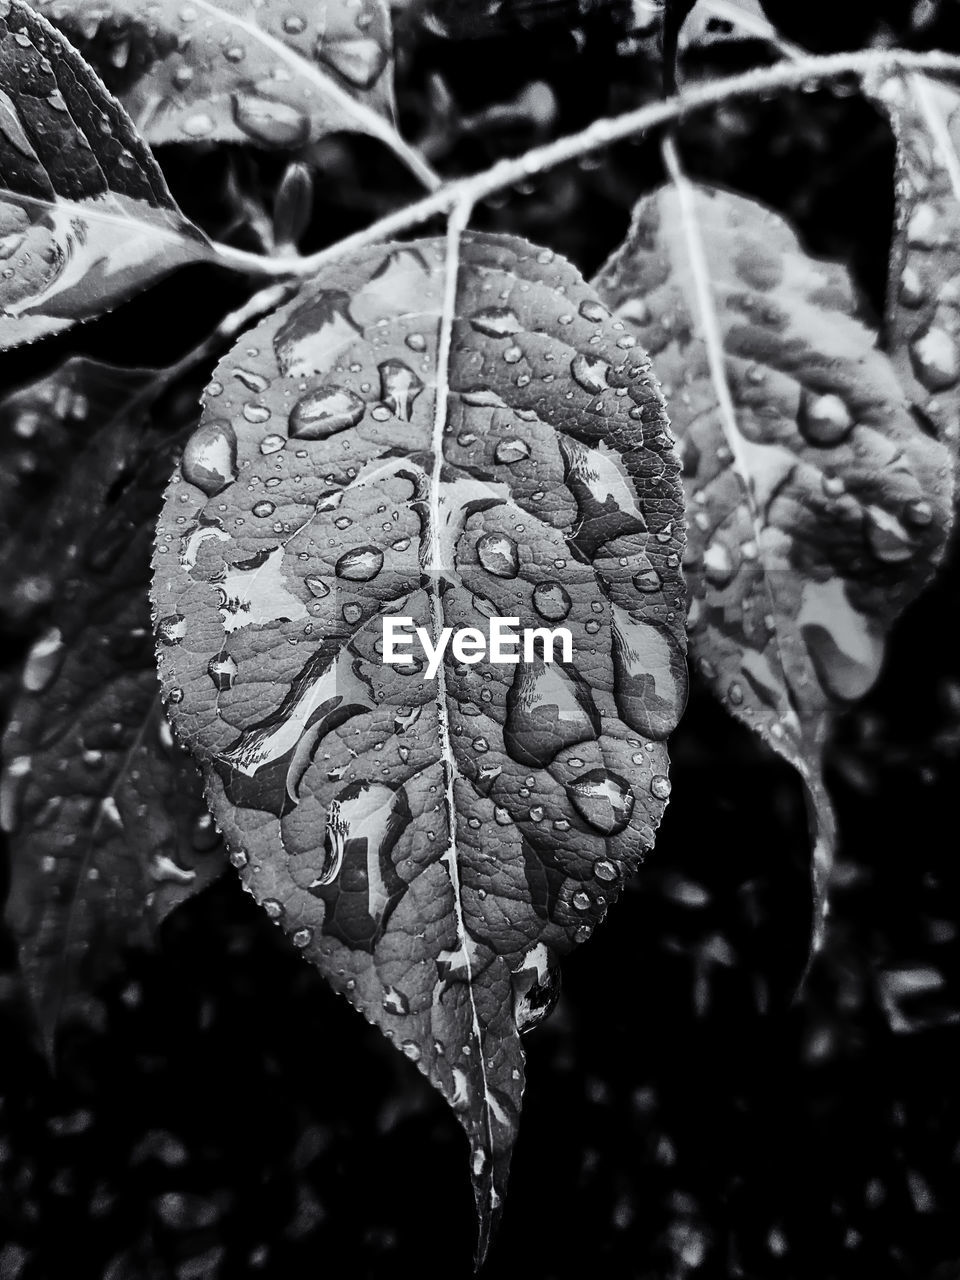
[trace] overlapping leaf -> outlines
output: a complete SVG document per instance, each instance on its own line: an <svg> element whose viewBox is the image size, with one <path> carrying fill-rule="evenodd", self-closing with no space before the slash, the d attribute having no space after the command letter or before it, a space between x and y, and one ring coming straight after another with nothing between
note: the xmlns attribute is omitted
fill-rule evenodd
<svg viewBox="0 0 960 1280"><path fill-rule="evenodd" d="M292 303L245 336L208 387L204 416L169 490L158 534L154 591L162 680L173 727L203 762L209 801L248 889L327 979L408 1055L454 1107L470 1139L483 1250L503 1193L524 1083L519 1033L549 1010L556 984L556 957L587 938L652 840L669 789L665 743L684 701L681 493L672 443L645 355L567 263L515 239L469 235L386 247L332 264ZM441 626L487 628L490 616L519 618L520 628L569 628L574 661L547 662L544 650L515 666L445 659L433 679L419 658L410 666L385 666L381 633L387 615L412 617L435 641Z"/></svg>
<svg viewBox="0 0 960 1280"><path fill-rule="evenodd" d="M140 0L41 0L39 7L97 67L148 141L155 144L209 140L252 143L263 147L296 148L338 129L380 137L395 149L403 147L393 128L392 47L389 11L383 0L306 0L302 3L273 0L162 0L146 7Z"/></svg>
<svg viewBox="0 0 960 1280"><path fill-rule="evenodd" d="M88 1010L94 985L112 968L123 945L148 942L157 923L177 904L210 882L224 867L222 844L203 801L198 769L184 750L174 743L159 703L147 591L155 515L178 450L171 444L157 450L114 429L107 436L136 474L109 499L98 502L95 481L107 445L100 441L81 461L59 494L59 528L70 550L48 611L50 624L31 649L3 744L4 765L0 811L12 854L8 920L20 944L20 960L47 1045L51 1050L59 1021Z"/></svg>
<svg viewBox="0 0 960 1280"><path fill-rule="evenodd" d="M927 427L956 452L960 441L960 92L954 85L917 73L875 77L867 81L869 91L891 116L897 138L896 224L887 297L886 344L901 380Z"/></svg>
<svg viewBox="0 0 960 1280"><path fill-rule="evenodd" d="M682 449L688 510L689 635L696 666L733 715L747 723L801 772L810 798L815 836L816 931L821 929L835 826L822 780L822 753L834 713L863 695L879 673L887 629L929 576L943 549L953 499L949 455L914 420L890 363L857 318L849 277L840 266L810 259L781 218L749 200L678 179L638 204L628 240L601 271L596 288L655 358Z"/></svg>
<svg viewBox="0 0 960 1280"><path fill-rule="evenodd" d="M211 246L177 209L158 167L122 109L79 56L51 26L19 0L1 0L0 11L0 349L28 342L104 311L172 269L211 256Z"/></svg>

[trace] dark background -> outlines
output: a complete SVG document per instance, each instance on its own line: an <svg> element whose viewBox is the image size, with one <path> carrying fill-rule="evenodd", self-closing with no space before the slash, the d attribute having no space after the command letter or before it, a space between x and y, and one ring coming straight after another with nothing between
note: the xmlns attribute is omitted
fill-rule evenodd
<svg viewBox="0 0 960 1280"><path fill-rule="evenodd" d="M594 939L565 962L564 997L551 1020L528 1038L529 1084L505 1218L485 1273L488 1277L784 1280L960 1276L960 1007L956 806L960 773L960 666L956 565L902 619L879 687L841 723L828 770L842 830L840 869L827 944L799 1000L792 1000L806 950L808 841L798 779L698 690L673 742L674 794L654 855ZM133 955L102 995L95 1024L63 1035L59 1077L50 1079L17 1001L12 944L0 939L0 1280L342 1276L467 1278L474 1235L465 1142L454 1117L412 1066L331 993L230 878L168 920L155 956ZM484 6L438 5L432 32L412 17L400 29L399 99L406 136L425 143L443 174L467 172L658 93L649 45L629 38L618 8L545 1L496 7L487 38L453 38ZM874 313L881 307L892 212L892 139L875 111L841 88L728 108L686 125L679 142L689 172L759 197L794 220L810 250L848 261ZM567 254L588 277L623 236L634 199L661 179L656 143L631 143L541 179L478 210L477 225L516 232ZM80 351L122 363L165 363L184 353L245 297L241 283L207 267L179 274L109 318L0 360L5 389ZM885 43L960 50L958 5L889 3L860 8L837 1L767 6L789 37L822 51ZM307 249L331 242L416 193L376 144L341 136L318 147L322 171ZM285 161L226 150L168 149L159 156L181 206L215 235L227 233L229 167L253 193L273 191ZM729 72L769 55L757 44L722 50L691 66L690 75ZM9 633L0 693L8 695L29 635ZM902 995L904 974L935 970L943 984L911 1002ZM430 83L439 74L454 100L446 109Z"/></svg>

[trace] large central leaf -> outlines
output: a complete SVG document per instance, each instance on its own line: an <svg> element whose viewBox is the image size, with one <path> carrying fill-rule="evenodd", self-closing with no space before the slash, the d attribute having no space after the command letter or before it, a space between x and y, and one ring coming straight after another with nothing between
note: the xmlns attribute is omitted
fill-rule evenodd
<svg viewBox="0 0 960 1280"><path fill-rule="evenodd" d="M447 1098L470 1137L483 1245L502 1197L524 1084L519 1033L548 1012L556 991L556 956L588 937L653 839L668 793L666 739L682 711L686 685L681 578L682 502L673 444L645 355L566 262L512 238L454 235L347 256L325 270L298 299L245 336L208 387L204 417L169 491L158 535L154 596L164 692L174 727L204 763L210 802L249 890L335 987L393 1040ZM409 616L435 641L442 627L487 629L490 617L519 617L521 628L566 627L573 638L573 661L546 663L543 650L515 666L445 659L432 679L424 663L389 667L382 659L384 615Z"/></svg>

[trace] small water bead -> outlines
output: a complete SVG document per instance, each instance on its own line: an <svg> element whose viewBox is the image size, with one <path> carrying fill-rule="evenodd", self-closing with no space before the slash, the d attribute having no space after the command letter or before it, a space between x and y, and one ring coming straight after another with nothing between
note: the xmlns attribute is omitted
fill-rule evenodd
<svg viewBox="0 0 960 1280"><path fill-rule="evenodd" d="M592 901L589 895L583 891L577 891L572 898L572 904L578 911L586 911L590 909Z"/></svg>
<svg viewBox="0 0 960 1280"><path fill-rule="evenodd" d="M270 384L268 379L260 374L240 368L234 368L231 376L240 381L242 385L255 394L260 394L267 390Z"/></svg>
<svg viewBox="0 0 960 1280"><path fill-rule="evenodd" d="M232 425L225 419L216 419L202 425L191 437L186 446L181 465L181 472L184 480L196 486L209 496L213 496L220 492L237 478L237 441Z"/></svg>
<svg viewBox="0 0 960 1280"><path fill-rule="evenodd" d="M575 941L579 943L583 943L589 940L592 936L593 930L593 926L589 924L581 924L576 930L574 934Z"/></svg>
<svg viewBox="0 0 960 1280"><path fill-rule="evenodd" d="M166 646L175 646L180 644L186 635L186 621L182 614L174 613L159 620L156 627L156 634L159 641Z"/></svg>
<svg viewBox="0 0 960 1280"><path fill-rule="evenodd" d="M515 312L511 309L506 307L489 307L476 313L470 317L470 324L476 331L488 336L496 338L510 336L521 331L523 327Z"/></svg>
<svg viewBox="0 0 960 1280"><path fill-rule="evenodd" d="M266 518L273 514L276 509L274 502L263 500L256 503L252 508L252 514L258 518Z"/></svg>
<svg viewBox="0 0 960 1280"><path fill-rule="evenodd" d="M910 344L911 361L918 378L928 390L936 392L948 389L960 380L960 355L955 338L940 326L932 326Z"/></svg>
<svg viewBox="0 0 960 1280"><path fill-rule="evenodd" d="M503 360L509 364L514 364L519 362L523 357L523 351L519 346L513 345L504 350L503 355Z"/></svg>
<svg viewBox="0 0 960 1280"><path fill-rule="evenodd" d="M476 541L476 551L481 566L488 572L498 577L507 578L516 578L519 572L519 555L516 543L510 538L501 534L484 534Z"/></svg>
<svg viewBox="0 0 960 1280"><path fill-rule="evenodd" d="M664 800L668 798L671 792L671 784L668 778L663 775L656 775L651 779L650 789L652 793L656 798Z"/></svg>
<svg viewBox="0 0 960 1280"><path fill-rule="evenodd" d="M424 389L425 384L411 368L401 361L393 359L381 363L378 367L380 378L380 399L393 416L404 422L410 421L413 403Z"/></svg>
<svg viewBox="0 0 960 1280"><path fill-rule="evenodd" d="M223 393L223 385L221 381L217 379L212 379L207 385L204 390L204 395L215 398Z"/></svg>
<svg viewBox="0 0 960 1280"><path fill-rule="evenodd" d="M662 585L662 581L659 574L653 567L643 570L634 575L633 580L633 584L636 589L644 593L652 593L660 590Z"/></svg>
<svg viewBox="0 0 960 1280"><path fill-rule="evenodd" d="M302 16L295 14L291 14L284 17L282 25L285 33L293 35L301 34L305 30L306 22Z"/></svg>
<svg viewBox="0 0 960 1280"><path fill-rule="evenodd" d="M744 693L742 685L738 682L734 681L730 685L727 692L729 701L734 705L738 706L742 704L744 699Z"/></svg>
<svg viewBox="0 0 960 1280"><path fill-rule="evenodd" d="M508 825L512 822L509 812L501 806L494 807L494 817L496 822L500 825Z"/></svg>
<svg viewBox="0 0 960 1280"><path fill-rule="evenodd" d="M413 1062L419 1062L421 1055L421 1049L414 1041L409 1040L402 1042L401 1048L406 1057Z"/></svg>
<svg viewBox="0 0 960 1280"><path fill-rule="evenodd" d="M497 463L509 465L527 458L531 455L530 445L523 439L514 437L500 441L495 448L494 458Z"/></svg>
<svg viewBox="0 0 960 1280"><path fill-rule="evenodd" d="M259 448L261 454L267 456L278 452L284 448L287 442L285 437L278 434L271 434L266 436L261 440Z"/></svg>
<svg viewBox="0 0 960 1280"><path fill-rule="evenodd" d="M420 333L412 333L406 336L405 342L409 349L419 353L425 351L427 346L426 338Z"/></svg>
<svg viewBox="0 0 960 1280"><path fill-rule="evenodd" d="M601 629L601 625L599 621L592 619L587 621L584 628L587 634L597 634Z"/></svg>
<svg viewBox="0 0 960 1280"><path fill-rule="evenodd" d="M605 883L611 883L615 881L619 878L619 873L616 865L607 859L600 859L593 864L592 872L595 878Z"/></svg>
<svg viewBox="0 0 960 1280"><path fill-rule="evenodd" d="M570 366L571 374L580 387L592 394L598 394L608 389L607 376L609 372L609 365L603 360L590 358L579 352L572 360Z"/></svg>
<svg viewBox="0 0 960 1280"><path fill-rule="evenodd" d="M481 736L474 739L472 743L473 748L479 753L486 753L489 749L489 744L485 738Z"/></svg>
<svg viewBox="0 0 960 1280"><path fill-rule="evenodd" d="M595 769L567 786L567 793L580 816L591 826L606 835L616 834L627 826L634 807L634 797L626 780L614 773L604 769Z"/></svg>
<svg viewBox="0 0 960 1280"><path fill-rule="evenodd" d="M352 625L359 621L363 613L362 607L358 604L354 603L347 603L342 607L341 612L342 616L347 623Z"/></svg>
<svg viewBox="0 0 960 1280"><path fill-rule="evenodd" d="M243 417L249 422L255 424L261 424L267 421L271 418L271 411L267 406L258 404L246 404L243 408Z"/></svg>
<svg viewBox="0 0 960 1280"><path fill-rule="evenodd" d="M209 136L214 130L215 124L211 116L206 113L196 113L186 118L181 125L183 133L190 138L203 138Z"/></svg>
<svg viewBox="0 0 960 1280"><path fill-rule="evenodd" d="M848 437L854 425L854 419L846 403L837 394L816 395L804 390L801 395L798 417L798 425L802 435L811 443L822 448L836 446Z"/></svg>
<svg viewBox="0 0 960 1280"><path fill-rule="evenodd" d="M409 1013L409 1000L405 993L396 987L389 985L385 985L382 1001L382 1008L387 1012L397 1016L404 1016Z"/></svg>
<svg viewBox="0 0 960 1280"><path fill-rule="evenodd" d="M211 658L208 664L208 674L218 692L227 690L233 687L238 671L237 663L231 655L220 653Z"/></svg>
<svg viewBox="0 0 960 1280"><path fill-rule="evenodd" d="M534 590L532 599L534 607L541 617L549 621L560 621L567 617L572 606L571 598L561 583L554 581L547 581L537 585Z"/></svg>
<svg viewBox="0 0 960 1280"><path fill-rule="evenodd" d="M313 933L310 928L304 927L293 933L291 940L293 945L299 949L303 949L309 946L313 937Z"/></svg>
<svg viewBox="0 0 960 1280"><path fill-rule="evenodd" d="M351 390L332 385L322 387L306 394L294 406L290 415L290 434L301 439L322 439L357 425L363 417L366 407L364 401Z"/></svg>
<svg viewBox="0 0 960 1280"><path fill-rule="evenodd" d="M377 576L383 566L384 558L383 553L375 546L361 546L350 550L340 557L335 566L336 575L343 579L354 581L367 581Z"/></svg>
<svg viewBox="0 0 960 1280"><path fill-rule="evenodd" d="M371 37L354 37L328 38L321 32L314 49L314 55L317 60L330 66L356 88L369 89L380 76L389 59L387 49Z"/></svg>
<svg viewBox="0 0 960 1280"><path fill-rule="evenodd" d="M310 133L310 121L303 111L289 104L261 96L257 93L235 92L232 96L233 118L238 127L253 140L271 146L292 147L301 145L307 141Z"/></svg>
<svg viewBox="0 0 960 1280"><path fill-rule="evenodd" d="M534 806L529 811L529 820L536 823L543 821L544 815L544 810L542 806Z"/></svg>
<svg viewBox="0 0 960 1280"><path fill-rule="evenodd" d="M608 318L610 314L604 306L598 301L588 299L583 301L580 305L579 310L579 314L584 318L592 322L598 323Z"/></svg>
<svg viewBox="0 0 960 1280"><path fill-rule="evenodd" d="M281 918L284 912L282 904L278 901L274 899L265 899L260 904L265 913L270 919L275 921Z"/></svg>

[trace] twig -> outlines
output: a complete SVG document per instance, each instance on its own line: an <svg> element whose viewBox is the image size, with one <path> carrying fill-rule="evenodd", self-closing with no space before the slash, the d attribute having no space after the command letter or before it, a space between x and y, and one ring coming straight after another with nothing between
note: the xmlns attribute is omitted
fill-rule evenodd
<svg viewBox="0 0 960 1280"><path fill-rule="evenodd" d="M472 204L562 164L733 99L756 96L852 74L861 76L869 72L920 71L960 74L960 56L940 52L918 53L901 50L869 50L818 57L812 56L726 78L610 118L600 119L581 131L536 148L515 159L502 160L485 171L445 184L433 193L321 251L306 257L264 257L222 245L215 246L219 262L240 272L272 278L312 276L326 263L355 249L374 244L411 229L465 202Z"/></svg>

